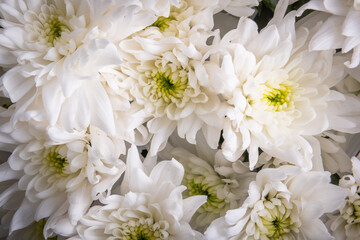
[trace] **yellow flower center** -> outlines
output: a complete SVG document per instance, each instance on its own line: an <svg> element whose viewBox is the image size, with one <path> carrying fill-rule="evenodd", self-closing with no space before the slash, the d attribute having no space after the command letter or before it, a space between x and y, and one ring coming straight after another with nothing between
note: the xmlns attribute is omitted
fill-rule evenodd
<svg viewBox="0 0 360 240"><path fill-rule="evenodd" d="M263 97L260 100L268 106L269 110L276 111L284 111L288 109L289 107L293 106L292 97L292 91L291 87L285 84L280 84L278 88L274 88L270 86L266 86L266 88L263 93Z"/></svg>

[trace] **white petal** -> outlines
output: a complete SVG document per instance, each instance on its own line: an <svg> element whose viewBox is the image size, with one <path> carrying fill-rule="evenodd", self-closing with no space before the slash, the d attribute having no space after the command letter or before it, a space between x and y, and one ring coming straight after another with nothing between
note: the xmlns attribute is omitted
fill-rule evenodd
<svg viewBox="0 0 360 240"><path fill-rule="evenodd" d="M160 185L161 183L169 181L170 182L177 186L181 184L182 179L184 175L184 169L182 165L177 161L174 159L170 160L172 161L162 161L155 166L150 175L150 176L153 180L156 185Z"/></svg>
<svg viewBox="0 0 360 240"><path fill-rule="evenodd" d="M341 17L333 16L332 16L321 25L321 27L316 33L311 40L309 46L311 50L324 50L341 48L343 43L345 39L341 34L340 30L341 28Z"/></svg>
<svg viewBox="0 0 360 240"><path fill-rule="evenodd" d="M77 221L79 221L81 218L85 213L90 206L92 202L91 193L90 188L84 184L77 190L68 194L68 200L70 205L68 211L70 222L71 224L76 225Z"/></svg>
<svg viewBox="0 0 360 240"><path fill-rule="evenodd" d="M9 180L15 179L19 179L22 175L20 171L15 171L12 169L10 167L8 162L6 162L0 165L0 182L3 182Z"/></svg>
<svg viewBox="0 0 360 240"><path fill-rule="evenodd" d="M305 221L301 227L301 231L308 239L325 240L330 240L334 239L329 233L327 229L323 223L319 219L315 219L312 221Z"/></svg>
<svg viewBox="0 0 360 240"><path fill-rule="evenodd" d="M37 207L37 203L32 203L26 198L25 198L22 203L20 207L15 213L12 219L10 227L10 232L12 232L25 227L32 223L35 219L34 218Z"/></svg>
<svg viewBox="0 0 360 240"><path fill-rule="evenodd" d="M104 131L110 135L115 135L115 126L113 112L110 100L105 90L101 84L97 81L92 81L86 84L86 92L89 104L91 111L91 123Z"/></svg>
<svg viewBox="0 0 360 240"><path fill-rule="evenodd" d="M360 184L360 160L356 157L352 157L351 159L352 163L352 167L353 175L356 180L357 183Z"/></svg>
<svg viewBox="0 0 360 240"><path fill-rule="evenodd" d="M14 67L8 71L2 76L2 80L6 91L7 91L12 102L16 102L24 96L30 89L34 87L35 83L33 79L34 78L26 78L20 74L22 71L21 67Z"/></svg>
<svg viewBox="0 0 360 240"><path fill-rule="evenodd" d="M215 219L210 225L205 232L205 238L209 240L225 240L229 239L226 234L226 229L227 231L228 226L225 221L224 217L220 217L222 218Z"/></svg>
<svg viewBox="0 0 360 240"><path fill-rule="evenodd" d="M202 195L199 195L195 196L189 197L183 200L183 214L182 220L189 223L193 215L198 209L201 205L202 205L207 201L207 197Z"/></svg>

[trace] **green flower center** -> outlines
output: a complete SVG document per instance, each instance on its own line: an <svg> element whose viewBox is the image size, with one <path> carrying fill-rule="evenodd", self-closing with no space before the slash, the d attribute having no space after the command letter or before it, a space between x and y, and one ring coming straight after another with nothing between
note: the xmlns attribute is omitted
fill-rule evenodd
<svg viewBox="0 0 360 240"><path fill-rule="evenodd" d="M66 158L62 157L59 153L54 150L52 150L47 154L46 159L47 161L50 166L51 167L56 170L56 172L60 174L64 174L64 171L65 167L68 163Z"/></svg>
<svg viewBox="0 0 360 240"><path fill-rule="evenodd" d="M198 210L199 213L207 212L214 213L220 213L229 206L228 205L225 198L220 198L218 195L218 188L224 189L225 185L221 180L221 179L214 175L213 178L206 179L205 177L200 175L186 174L183 180L183 184L188 188L184 192L185 197L190 196L203 195L207 196L207 202L202 205Z"/></svg>
<svg viewBox="0 0 360 240"><path fill-rule="evenodd" d="M58 39L61 35L65 28L66 29L67 29L66 25L61 22L58 17L53 17L49 19L49 21L45 24L45 28L46 34L48 37L48 42L50 43L54 43L54 41Z"/></svg>
<svg viewBox="0 0 360 240"><path fill-rule="evenodd" d="M169 234L166 230L167 224L159 223L154 223L154 220L151 218L141 218L138 220L131 220L128 222L121 224L121 227L115 230L113 234L115 237L119 237L119 239L126 240L154 240L167 239Z"/></svg>
<svg viewBox="0 0 360 240"><path fill-rule="evenodd" d="M280 85L280 87L278 88L266 87L268 88L264 91L263 96L261 100L262 101L268 106L269 106L271 110L276 111L282 111L288 109L292 104L292 92L290 87L285 85Z"/></svg>
<svg viewBox="0 0 360 240"><path fill-rule="evenodd" d="M28 30L29 37L29 41L35 44L43 44L49 47L54 47L56 42L62 36L63 32L70 32L70 29L67 24L70 22L64 17L64 13L53 4L44 4L41 8L41 12L37 15L37 19L33 22L29 22L26 26Z"/></svg>
<svg viewBox="0 0 360 240"><path fill-rule="evenodd" d="M282 202L286 200L275 199L273 199L264 201L265 209L258 212L260 218L262 223L266 230L261 233L270 239L283 239L286 235L291 234L291 230L297 232L300 225L300 222L296 219L292 219L292 214L293 208L292 204Z"/></svg>
<svg viewBox="0 0 360 240"><path fill-rule="evenodd" d="M166 28L168 28L171 21L176 19L174 17L170 16L166 18L162 16L158 18L151 26L153 26L158 27L161 32L164 32Z"/></svg>
<svg viewBox="0 0 360 240"><path fill-rule="evenodd" d="M169 66L165 71L159 71L147 72L146 75L148 78L148 83L150 86L150 100L156 102L161 99L163 102L168 103L174 102L175 103L182 102L183 98L184 92L188 86L187 72L182 69L178 69L172 72Z"/></svg>

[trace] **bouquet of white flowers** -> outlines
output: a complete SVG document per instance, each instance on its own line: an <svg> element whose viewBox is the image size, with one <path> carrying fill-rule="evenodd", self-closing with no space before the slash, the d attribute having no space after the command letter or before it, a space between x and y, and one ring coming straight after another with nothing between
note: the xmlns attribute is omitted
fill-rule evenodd
<svg viewBox="0 0 360 240"><path fill-rule="evenodd" d="M15 240L63 239L108 240L189 240L298 239L303 240L360 239L360 157L355 156L360 147L360 0L82 0L0 0L0 94L3 105L0 109L0 148L1 152L0 179L0 237Z"/></svg>

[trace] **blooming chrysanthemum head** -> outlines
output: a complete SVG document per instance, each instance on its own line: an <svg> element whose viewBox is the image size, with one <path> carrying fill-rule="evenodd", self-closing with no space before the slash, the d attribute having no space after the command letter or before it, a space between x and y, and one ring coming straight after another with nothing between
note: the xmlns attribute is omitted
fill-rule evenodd
<svg viewBox="0 0 360 240"><path fill-rule="evenodd" d="M57 229L57 221L74 226L90 206L93 201L110 193L113 184L118 180L125 169L125 164L119 158L122 147L121 143L111 138L99 129L92 126L86 131L69 133L57 128L42 129L40 123L35 131L32 125L25 124L17 130L26 137L33 131L37 133L35 138L28 137L26 142L17 145L9 159L7 167L0 170L12 172L19 178L19 186L17 191L24 193L23 200L11 219L10 231L15 231L28 226L34 221L48 218L44 232L47 238L53 233L62 233L62 229ZM23 211L29 211L29 216L24 221L20 219ZM52 202L50 209L45 202ZM58 213L58 208L63 208L62 213ZM83 199L75 202L74 199ZM6 204L6 200L0 204Z"/></svg>
<svg viewBox="0 0 360 240"><path fill-rule="evenodd" d="M44 60L57 61L62 57L72 54L80 44L80 41L89 29L86 28L88 23L84 15L80 16L76 15L73 11L79 6L75 3L66 3L56 0L53 1L40 1L36 4L23 3L28 6L18 9L17 5L10 2L4 3L0 10L5 16L3 22L4 28L13 27L17 29L17 33L23 35L23 41L15 48L11 49L14 53L20 57L21 61L31 60L44 65ZM19 36L14 36L5 31L1 34L12 42L12 38L16 38ZM13 11L21 12L23 16L15 15ZM89 10L88 5L84 4L80 7ZM0 45L6 46L0 43ZM12 18L8 16L13 16Z"/></svg>
<svg viewBox="0 0 360 240"><path fill-rule="evenodd" d="M143 105L146 111L155 117L165 117L171 120L178 120L186 117L193 113L197 104L202 104L206 105L209 100L209 96L200 85L195 76L193 70L192 62L198 60L190 58L193 57L199 58L200 54L193 46L187 47L178 39L174 38L163 38L160 40L146 39L135 36L131 39L121 42L120 47L132 54L137 60L127 59L127 55L124 56L124 64L121 66L124 73L131 77L126 79L129 84L132 97L137 104ZM152 48L156 46L157 49L153 52ZM141 55L145 56L149 56L144 59ZM188 55L191 51L191 56ZM162 45L165 47L158 47Z"/></svg>
<svg viewBox="0 0 360 240"><path fill-rule="evenodd" d="M227 236L227 239L298 239L302 237L305 239L320 239L322 236L325 239L332 239L323 222L318 219L325 213L334 211L343 204L346 193L343 189L337 186L330 184L330 174L322 172L304 172L299 168L291 166L283 166L275 169L263 169L256 175L256 181L251 182L249 188L249 196L240 208L228 210L225 216L214 221L209 227L205 233L206 237L211 240L221 236ZM318 194L319 190L323 194Z"/></svg>
<svg viewBox="0 0 360 240"><path fill-rule="evenodd" d="M224 79L227 83L218 90L229 105L225 121L222 150L227 159L235 161L244 150L249 151L250 168L253 169L258 159L258 149L278 158L283 159L294 159L291 163L309 169L313 167L312 158L318 158L317 151L313 148L315 141L308 136L321 134L324 130L333 129L340 131L359 131L357 118L346 119L341 117L347 115L356 116L355 112L344 105L344 99L350 102L359 102L359 100L344 95L331 89L334 85L345 77L344 67L334 58L332 51L320 52L311 52L308 48L312 31L303 27L298 29L293 28L294 11L286 16L276 16L273 22L259 32L257 30L257 26L252 20L244 18L240 19L237 29L229 32L221 41L222 46L228 53L222 58L221 69L228 77ZM344 123L351 120L352 126L347 129L340 127L337 121L344 121L343 126L351 126ZM286 7L286 1L282 1L278 9ZM283 31L286 24L294 29ZM218 84L214 78L214 87ZM333 66L326 62L334 62ZM275 23L277 18L282 20ZM282 11L275 11L276 15ZM345 113L338 114L341 110Z"/></svg>

